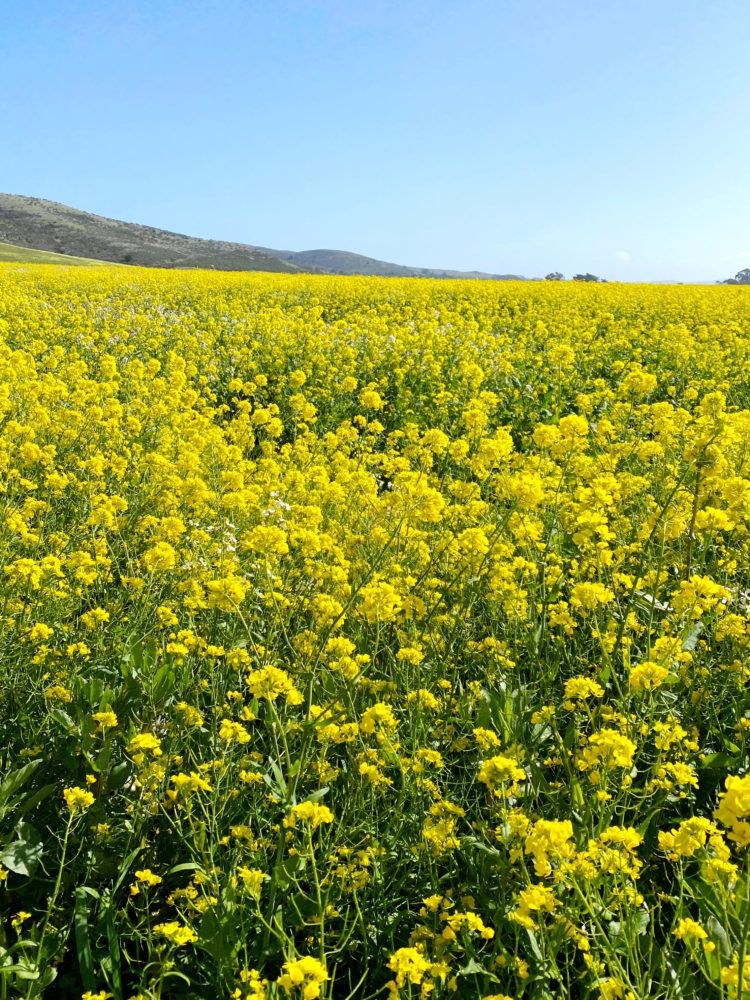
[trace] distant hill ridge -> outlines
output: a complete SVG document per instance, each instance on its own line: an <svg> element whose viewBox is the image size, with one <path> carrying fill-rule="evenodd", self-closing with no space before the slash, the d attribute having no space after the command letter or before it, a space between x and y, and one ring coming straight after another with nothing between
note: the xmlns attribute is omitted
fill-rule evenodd
<svg viewBox="0 0 750 1000"><path fill-rule="evenodd" d="M350 252L333 250L284 251L238 243L197 238L152 227L103 217L44 199L0 193L0 242L16 247L114 263L171 268L203 268L220 270L324 273L328 274L435 277L445 278L516 279L521 276L410 267L382 261Z"/></svg>

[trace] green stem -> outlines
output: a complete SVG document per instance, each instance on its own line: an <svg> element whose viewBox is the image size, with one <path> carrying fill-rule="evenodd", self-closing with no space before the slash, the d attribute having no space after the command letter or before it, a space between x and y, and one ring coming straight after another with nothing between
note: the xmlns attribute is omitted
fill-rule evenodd
<svg viewBox="0 0 750 1000"><path fill-rule="evenodd" d="M319 915L320 929L320 961L325 966L325 913L323 905L321 888L315 858L315 853L312 838L312 831L309 825L306 831L307 844L310 857Z"/></svg>
<svg viewBox="0 0 750 1000"><path fill-rule="evenodd" d="M36 960L36 971L40 974L40 967L45 938L53 910L55 906L61 885L65 862L70 831L74 820L74 813L70 812L63 841L60 862L56 879L52 894L50 898L40 936ZM27 998L31 998L34 985L32 980L27 993ZM3 977L3 986L5 981Z"/></svg>

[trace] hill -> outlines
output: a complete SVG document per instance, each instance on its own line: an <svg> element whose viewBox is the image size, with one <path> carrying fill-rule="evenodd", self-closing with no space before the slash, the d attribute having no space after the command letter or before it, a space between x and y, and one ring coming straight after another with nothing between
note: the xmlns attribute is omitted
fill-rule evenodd
<svg viewBox="0 0 750 1000"><path fill-rule="evenodd" d="M447 269L436 269L412 267L383 261L351 252L325 249L294 252L274 250L270 251L283 260L294 264L302 270L313 270L331 274L352 275L358 274L405 277L410 276L441 278L461 278L517 280L521 277L513 274L498 275L476 271L467 272Z"/></svg>
<svg viewBox="0 0 750 1000"><path fill-rule="evenodd" d="M103 261L55 253L43 250L37 250L26 247L0 242L0 262L36 263L43 263L73 266L89 266L103 264Z"/></svg>
<svg viewBox="0 0 750 1000"><path fill-rule="evenodd" d="M33 250L96 261L168 268L202 268L222 270L320 273L456 278L510 279L518 276L411 267L391 263L345 251L330 250L284 251L240 243L197 238L148 226L103 217L48 200L18 195L0 194L0 242L12 245L18 250Z"/></svg>
<svg viewBox="0 0 750 1000"><path fill-rule="evenodd" d="M229 242L200 239L147 226L106 218L42 199L0 193L0 241L34 249L116 263L173 268L209 268L223 270L252 270L294 272L300 269L256 247Z"/></svg>

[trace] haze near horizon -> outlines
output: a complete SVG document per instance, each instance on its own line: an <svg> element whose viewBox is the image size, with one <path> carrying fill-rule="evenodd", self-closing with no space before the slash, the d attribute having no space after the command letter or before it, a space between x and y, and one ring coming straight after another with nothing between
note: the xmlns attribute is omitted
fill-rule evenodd
<svg viewBox="0 0 750 1000"><path fill-rule="evenodd" d="M741 3L573 4L468 1L458 4L375 0L366 7L343 2L172 2L64 0L56 5L10 0L0 14L0 124L6 140L0 153L0 190L55 200L95 213L193 235L291 250L334 247L408 265L542 276L549 271L592 271L610 279L702 281L727 277L750 263L750 206L743 194L750 143L746 59L750 11Z"/></svg>

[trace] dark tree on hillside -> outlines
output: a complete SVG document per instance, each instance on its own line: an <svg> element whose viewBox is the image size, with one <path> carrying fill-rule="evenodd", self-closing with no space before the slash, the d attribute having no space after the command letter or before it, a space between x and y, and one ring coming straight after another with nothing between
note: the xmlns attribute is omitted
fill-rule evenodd
<svg viewBox="0 0 750 1000"><path fill-rule="evenodd" d="M750 269L747 268L737 272L734 278L727 279L724 283L731 284L750 285Z"/></svg>
<svg viewBox="0 0 750 1000"><path fill-rule="evenodd" d="M578 274L574 275L572 280L576 281L595 282L606 282L606 279L597 276L588 272L584 274Z"/></svg>
<svg viewBox="0 0 750 1000"><path fill-rule="evenodd" d="M560 281L564 280L564 275L560 272L555 271L550 273L545 276L545 280L554 281Z"/></svg>

